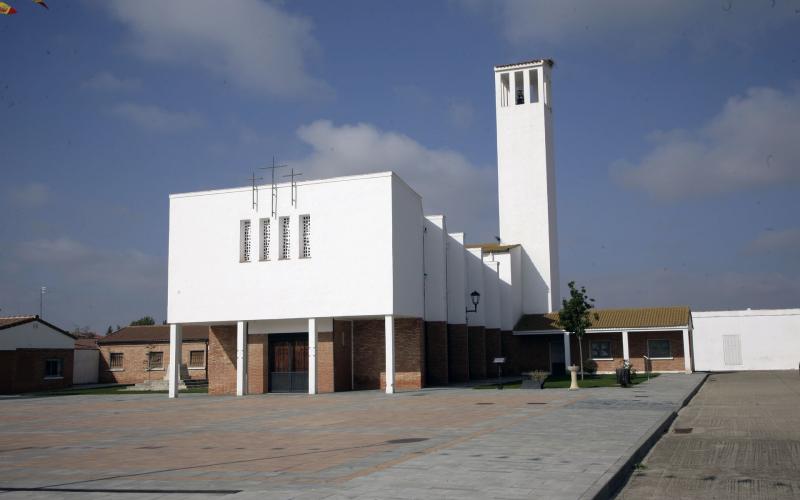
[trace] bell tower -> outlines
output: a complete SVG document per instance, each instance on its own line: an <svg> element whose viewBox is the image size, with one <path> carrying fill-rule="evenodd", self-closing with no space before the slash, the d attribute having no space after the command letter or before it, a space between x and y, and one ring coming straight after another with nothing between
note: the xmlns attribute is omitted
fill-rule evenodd
<svg viewBox="0 0 800 500"><path fill-rule="evenodd" d="M560 308L559 270L556 219L556 201L550 76L554 61L543 59L494 67L496 96L499 220L500 237L503 244L521 244L522 312L526 314L550 312Z"/></svg>

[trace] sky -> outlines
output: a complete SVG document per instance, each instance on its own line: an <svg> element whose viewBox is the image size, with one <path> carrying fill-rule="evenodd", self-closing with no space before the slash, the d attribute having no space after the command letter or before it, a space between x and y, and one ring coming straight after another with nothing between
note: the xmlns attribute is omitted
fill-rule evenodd
<svg viewBox="0 0 800 500"><path fill-rule="evenodd" d="M800 307L800 1L675 0L519 1L443 0L438 2L201 0L143 1L48 1L48 11L27 0L9 0L19 14L0 17L0 134L0 315L39 313L41 286L46 286L43 317L66 329L87 328L101 332L149 314L159 322L166 318L168 193L247 185L252 172L278 158L303 172L304 178L394 170L423 196L426 213L445 213L450 231L464 231L468 242L492 241L498 230L493 65L539 58L555 59L552 84L561 280L585 285L599 307L690 305L693 310Z"/></svg>

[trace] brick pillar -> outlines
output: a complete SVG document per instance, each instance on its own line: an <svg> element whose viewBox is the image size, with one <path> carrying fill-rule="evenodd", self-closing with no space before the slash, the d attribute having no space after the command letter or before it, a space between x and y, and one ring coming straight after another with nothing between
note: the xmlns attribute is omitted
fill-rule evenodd
<svg viewBox="0 0 800 500"><path fill-rule="evenodd" d="M395 330L395 390L418 390L425 386L425 343L422 318L397 318L394 320ZM381 389L385 389L385 373L381 372Z"/></svg>
<svg viewBox="0 0 800 500"><path fill-rule="evenodd" d="M497 366L494 362L495 358L500 357L501 348L500 343L500 330L492 328L493 329L486 329L485 332L486 345L485 350L485 364L487 377L497 377Z"/></svg>
<svg viewBox="0 0 800 500"><path fill-rule="evenodd" d="M468 382L469 378L469 354L467 329L466 325L460 324L447 324L448 370L448 378L450 383Z"/></svg>
<svg viewBox="0 0 800 500"><path fill-rule="evenodd" d="M317 393L327 393L334 392L334 363L333 332L318 332L316 360L317 364Z"/></svg>
<svg viewBox="0 0 800 500"><path fill-rule="evenodd" d="M470 379L486 379L485 353L486 351L485 326L468 326L469 355L469 375Z"/></svg>
<svg viewBox="0 0 800 500"><path fill-rule="evenodd" d="M425 322L425 346L426 374L426 385L430 386L435 385L447 385L449 377L448 374L448 326L446 322Z"/></svg>
<svg viewBox="0 0 800 500"><path fill-rule="evenodd" d="M209 333L208 356L207 362L208 368L209 395L235 394L236 390L236 325L225 325L223 326L211 326Z"/></svg>
<svg viewBox="0 0 800 500"><path fill-rule="evenodd" d="M268 392L268 335L262 334L254 335L252 334L247 336L248 342L248 353L247 357L248 361L248 394L262 394Z"/></svg>
<svg viewBox="0 0 800 500"><path fill-rule="evenodd" d="M351 329L353 324L351 321L333 320L333 363L334 391L338 392L351 390L352 377L352 358Z"/></svg>

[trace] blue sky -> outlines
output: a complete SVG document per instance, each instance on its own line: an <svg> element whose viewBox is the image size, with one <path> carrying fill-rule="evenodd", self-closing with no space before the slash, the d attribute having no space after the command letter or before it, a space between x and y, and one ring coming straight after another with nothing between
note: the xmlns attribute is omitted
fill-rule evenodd
<svg viewBox="0 0 800 500"><path fill-rule="evenodd" d="M0 314L37 313L40 286L47 285L45 316L65 328L89 326L97 331L147 315L165 319L168 193L243 185L253 169L270 162L273 153L311 177L394 169L425 197L426 211L447 214L450 230L464 230L470 242L491 240L496 231L496 152L492 65L543 57L554 58L553 93L562 280L584 283L601 307L689 304L694 308L800 307L800 1L506 2L463 1L419 2L216 1L72 2L52 0L47 11L26 0L14 0L18 15L1 18L0 117L4 146L0 161Z"/></svg>

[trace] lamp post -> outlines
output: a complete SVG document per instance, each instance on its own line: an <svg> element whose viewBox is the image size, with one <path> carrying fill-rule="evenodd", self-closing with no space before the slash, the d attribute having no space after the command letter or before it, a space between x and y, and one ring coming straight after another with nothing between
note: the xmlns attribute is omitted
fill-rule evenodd
<svg viewBox="0 0 800 500"><path fill-rule="evenodd" d="M466 308L466 313L473 313L477 312L477 308L480 300L480 293L476 291L473 291L470 295L471 301L473 305L473 309Z"/></svg>

